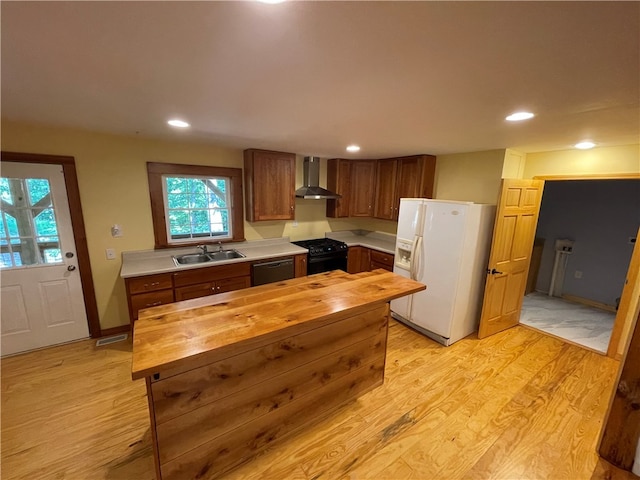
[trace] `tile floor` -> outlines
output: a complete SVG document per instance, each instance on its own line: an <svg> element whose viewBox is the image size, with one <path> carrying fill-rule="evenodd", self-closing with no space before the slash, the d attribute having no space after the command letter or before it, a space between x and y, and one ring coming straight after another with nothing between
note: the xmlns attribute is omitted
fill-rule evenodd
<svg viewBox="0 0 640 480"><path fill-rule="evenodd" d="M610 312L578 304L537 292L533 292L524 297L520 321L523 324L602 352L606 353L615 318L615 313Z"/></svg>

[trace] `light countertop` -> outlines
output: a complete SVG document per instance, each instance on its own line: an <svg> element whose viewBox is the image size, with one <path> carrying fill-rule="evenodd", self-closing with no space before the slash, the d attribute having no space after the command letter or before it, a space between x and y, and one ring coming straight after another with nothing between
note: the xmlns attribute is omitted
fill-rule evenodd
<svg viewBox="0 0 640 480"><path fill-rule="evenodd" d="M131 251L122 253L122 264L120 276L126 278L193 269L272 258L302 254L306 254L308 250L291 243L289 237L284 238L228 243L223 244L224 249L236 249L246 257L219 261L176 266L171 256L198 252L195 247L189 247L155 250ZM348 230L348 231L326 232L325 237L345 242L349 246L362 246L391 254L395 254L395 235L362 230ZM216 247L212 246L210 250L215 251Z"/></svg>
<svg viewBox="0 0 640 480"><path fill-rule="evenodd" d="M122 253L122 265L120 275L123 278L135 277L160 273L175 272L192 269L250 261L308 253L306 249L290 243L289 236L277 239L239 242L235 243L226 243L222 246L225 250L236 249L246 257L196 264L175 266L172 256L190 253L197 253L198 251L195 247L155 250L134 251ZM215 251L216 247L212 246L210 250Z"/></svg>
<svg viewBox="0 0 640 480"><path fill-rule="evenodd" d="M349 230L345 231L327 232L324 237L345 242L349 246L361 246L381 251L390 254L395 254L395 248L396 236L391 234L380 232L361 230Z"/></svg>

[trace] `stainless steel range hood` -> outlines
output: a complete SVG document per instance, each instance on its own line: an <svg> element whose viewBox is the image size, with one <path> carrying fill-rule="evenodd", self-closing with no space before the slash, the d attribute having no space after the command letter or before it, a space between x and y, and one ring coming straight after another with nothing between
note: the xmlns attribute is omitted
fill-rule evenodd
<svg viewBox="0 0 640 480"><path fill-rule="evenodd" d="M303 168L303 187L296 190L296 197L308 199L336 199L341 198L341 195L329 191L319 186L319 177L320 157L304 157Z"/></svg>

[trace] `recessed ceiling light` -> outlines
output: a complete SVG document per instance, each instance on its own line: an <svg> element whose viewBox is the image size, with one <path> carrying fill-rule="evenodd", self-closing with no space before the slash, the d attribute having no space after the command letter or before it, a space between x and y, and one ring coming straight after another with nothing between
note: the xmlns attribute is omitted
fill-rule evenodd
<svg viewBox="0 0 640 480"><path fill-rule="evenodd" d="M506 117L507 122L508 121L520 121L529 119L534 117L534 114L529 112L516 112Z"/></svg>
<svg viewBox="0 0 640 480"><path fill-rule="evenodd" d="M346 150L350 152L358 152L360 149L361 148L357 145L350 145L346 147Z"/></svg>
<svg viewBox="0 0 640 480"><path fill-rule="evenodd" d="M575 148L582 149L589 149L595 147L595 143L594 143L590 141L583 141L574 145Z"/></svg>
<svg viewBox="0 0 640 480"><path fill-rule="evenodd" d="M286 0L258 0L260 3L273 4L283 3Z"/></svg>
<svg viewBox="0 0 640 480"><path fill-rule="evenodd" d="M186 128L190 127L190 124L182 120L176 119L172 119L167 122L171 126L179 128Z"/></svg>

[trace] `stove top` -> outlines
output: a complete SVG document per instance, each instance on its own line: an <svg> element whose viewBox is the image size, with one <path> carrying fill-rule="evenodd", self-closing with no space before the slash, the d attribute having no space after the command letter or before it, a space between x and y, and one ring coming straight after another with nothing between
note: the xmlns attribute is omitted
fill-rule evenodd
<svg viewBox="0 0 640 480"><path fill-rule="evenodd" d="M322 238L318 239L306 240L291 242L294 244L309 249L309 256L322 255L337 252L346 252L348 248L346 243L328 238Z"/></svg>

